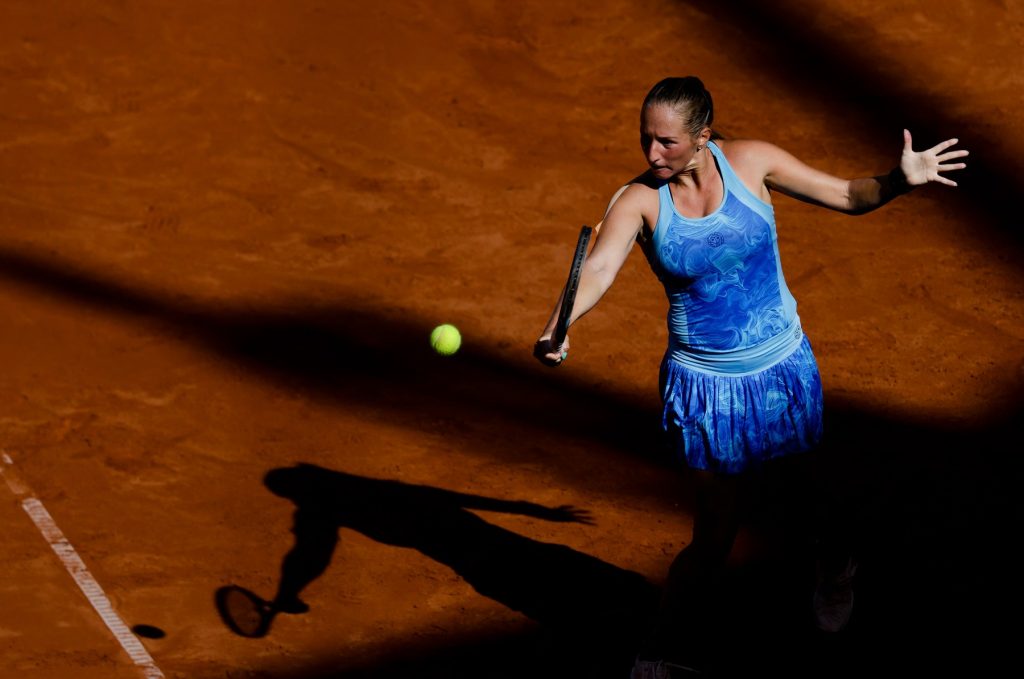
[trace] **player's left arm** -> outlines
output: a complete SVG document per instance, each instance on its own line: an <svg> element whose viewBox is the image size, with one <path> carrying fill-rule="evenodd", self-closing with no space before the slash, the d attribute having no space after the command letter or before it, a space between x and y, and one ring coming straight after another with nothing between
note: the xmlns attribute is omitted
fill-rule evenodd
<svg viewBox="0 0 1024 679"><path fill-rule="evenodd" d="M967 164L948 162L969 155L967 150L948 150L959 142L955 138L944 141L927 150L913 151L911 133L904 129L904 146L899 165L885 175L852 179L839 178L811 167L784 150L767 142L747 141L738 144L737 155L741 156L740 162L747 162L756 164L765 186L800 200L850 214L857 215L872 211L916 187L932 182L956 187L956 183L941 173L965 168Z"/></svg>

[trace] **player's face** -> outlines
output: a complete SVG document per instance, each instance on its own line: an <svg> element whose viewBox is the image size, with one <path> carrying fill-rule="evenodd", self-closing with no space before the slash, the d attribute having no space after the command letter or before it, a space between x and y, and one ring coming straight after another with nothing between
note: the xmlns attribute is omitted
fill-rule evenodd
<svg viewBox="0 0 1024 679"><path fill-rule="evenodd" d="M641 121L641 145L648 163L654 176L660 179L667 179L693 167L697 164L699 138L691 138L678 114L669 106L656 106L644 108Z"/></svg>

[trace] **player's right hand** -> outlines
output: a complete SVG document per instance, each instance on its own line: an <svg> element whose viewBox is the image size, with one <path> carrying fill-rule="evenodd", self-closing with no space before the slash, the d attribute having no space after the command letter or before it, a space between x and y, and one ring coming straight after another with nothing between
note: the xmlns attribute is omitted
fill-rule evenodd
<svg viewBox="0 0 1024 679"><path fill-rule="evenodd" d="M567 336L562 344L561 348L553 346L552 338L551 339L550 335L539 338L535 344L533 352L535 358L545 365L552 367L557 367L564 361L568 354L569 346L569 340Z"/></svg>

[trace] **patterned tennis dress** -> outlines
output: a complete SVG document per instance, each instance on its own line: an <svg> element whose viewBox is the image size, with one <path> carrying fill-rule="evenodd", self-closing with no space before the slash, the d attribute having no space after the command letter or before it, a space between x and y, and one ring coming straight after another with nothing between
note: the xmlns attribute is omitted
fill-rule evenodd
<svg viewBox="0 0 1024 679"><path fill-rule="evenodd" d="M670 303L668 316L669 346L661 366L660 385L664 407L663 425L678 460L695 469L737 473L752 469L772 458L808 450L820 440L822 427L822 389L818 368L810 345L801 328L795 301L786 284L781 269L773 208L744 187L715 142L708 143L724 183L724 198L717 210L702 218L685 218L676 211L667 181L659 188L660 211L647 259L663 284Z"/></svg>

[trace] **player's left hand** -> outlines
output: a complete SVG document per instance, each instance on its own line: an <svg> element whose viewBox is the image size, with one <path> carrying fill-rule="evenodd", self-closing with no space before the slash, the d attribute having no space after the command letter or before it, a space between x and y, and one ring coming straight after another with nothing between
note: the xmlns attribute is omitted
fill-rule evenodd
<svg viewBox="0 0 1024 679"><path fill-rule="evenodd" d="M910 186L920 186L932 181L951 186L957 186L956 182L946 178L939 173L947 171L965 169L966 163L949 163L948 161L967 156L970 153L966 150L946 151L951 147L957 144L959 140L955 138L944 141L927 150L916 152L912 149L912 138L909 130L904 130L904 146L901 158L900 166Z"/></svg>

